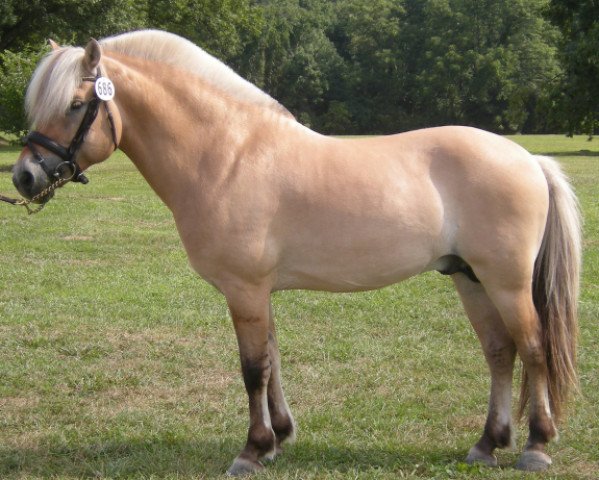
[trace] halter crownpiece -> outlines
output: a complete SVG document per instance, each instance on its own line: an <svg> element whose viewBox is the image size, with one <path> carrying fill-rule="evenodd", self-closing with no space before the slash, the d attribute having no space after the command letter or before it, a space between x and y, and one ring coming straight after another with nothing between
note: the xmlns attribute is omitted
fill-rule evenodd
<svg viewBox="0 0 599 480"><path fill-rule="evenodd" d="M68 179L85 184L89 181L76 162L75 157L82 145L88 132L96 118L100 107L100 103L104 104L110 126L115 151L118 147L116 129L112 114L106 102L113 98L115 91L114 86L108 78L102 76L100 67L98 65L96 77L82 77L82 81L89 81L94 82L94 96L88 103L85 114L77 131L68 147L64 147L40 132L36 131L30 132L24 141L48 177L55 180ZM60 157L63 161L52 171L41 153L37 150L36 145L45 148Z"/></svg>

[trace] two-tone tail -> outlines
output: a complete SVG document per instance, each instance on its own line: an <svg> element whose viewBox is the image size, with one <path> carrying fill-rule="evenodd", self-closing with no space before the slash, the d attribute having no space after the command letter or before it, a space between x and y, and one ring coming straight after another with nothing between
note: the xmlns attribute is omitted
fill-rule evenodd
<svg viewBox="0 0 599 480"><path fill-rule="evenodd" d="M577 310L581 256L581 219L577 199L566 177L561 170L557 162L548 157L536 156L547 180L549 188L549 211L542 245L536 261L533 279L533 298L542 325L544 345L547 359L549 399L552 412L556 419L560 418L570 393L578 388L578 381L576 369L576 351L578 331ZM520 406L522 413L528 400L526 373L523 373Z"/></svg>

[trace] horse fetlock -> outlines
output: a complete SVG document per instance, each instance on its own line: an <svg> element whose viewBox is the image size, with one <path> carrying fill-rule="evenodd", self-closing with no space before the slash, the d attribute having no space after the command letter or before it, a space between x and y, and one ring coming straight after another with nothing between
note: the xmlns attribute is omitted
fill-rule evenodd
<svg viewBox="0 0 599 480"><path fill-rule="evenodd" d="M541 416L536 416L531 418L529 424L529 436L526 448L528 450L541 450L548 443L558 437L558 432L552 419L549 416L543 415Z"/></svg>
<svg viewBox="0 0 599 480"><path fill-rule="evenodd" d="M512 429L511 423L503 424L491 424L487 423L485 427L485 435L487 435L492 443L494 448L501 448L512 447L515 445L515 441Z"/></svg>
<svg viewBox="0 0 599 480"><path fill-rule="evenodd" d="M276 456L277 452L274 431L270 427L263 424L256 424L251 426L248 435L248 439L245 447L241 453L236 457L231 466L227 471L227 475L232 476L242 476L251 474L262 470L264 467L260 460L271 460Z"/></svg>
<svg viewBox="0 0 599 480"><path fill-rule="evenodd" d="M272 428L275 433L277 446L279 446L285 443L293 443L296 438L296 427L294 419L288 411L286 413L275 416L271 414Z"/></svg>
<svg viewBox="0 0 599 480"><path fill-rule="evenodd" d="M276 453L276 436L272 428L263 424L259 424L257 425L252 425L248 433L248 440L244 452L247 453L246 457L254 458L257 460L264 458L273 458Z"/></svg>

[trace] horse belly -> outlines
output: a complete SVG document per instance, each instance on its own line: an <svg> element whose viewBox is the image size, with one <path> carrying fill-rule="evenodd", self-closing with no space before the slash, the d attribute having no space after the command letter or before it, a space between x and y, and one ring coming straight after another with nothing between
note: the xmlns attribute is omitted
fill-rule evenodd
<svg viewBox="0 0 599 480"><path fill-rule="evenodd" d="M371 218L344 222L339 219L322 220L321 224L307 228L303 225L302 234L295 237L293 245L284 248L277 274L276 289L307 289L337 291L356 291L380 288L400 281L429 269L435 259L441 242L440 236L442 221L430 216L426 219L421 210L420 215L399 215L394 218Z"/></svg>
<svg viewBox="0 0 599 480"><path fill-rule="evenodd" d="M426 270L431 260L427 258L415 263L414 258L410 258L410 263L404 263L399 256L395 256L390 263L384 262L379 258L367 261L354 262L348 264L329 262L324 270L321 264L306 264L293 268L282 269L278 274L274 290L299 289L317 290L337 292L347 292L377 289L403 280Z"/></svg>

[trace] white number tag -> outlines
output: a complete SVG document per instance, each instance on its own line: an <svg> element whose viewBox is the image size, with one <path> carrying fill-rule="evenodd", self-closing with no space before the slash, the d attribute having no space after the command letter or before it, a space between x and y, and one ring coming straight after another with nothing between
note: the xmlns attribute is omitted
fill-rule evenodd
<svg viewBox="0 0 599 480"><path fill-rule="evenodd" d="M111 80L105 77L99 77L95 82L95 91L98 98L104 101L109 101L114 97L115 93L115 89L114 85Z"/></svg>

